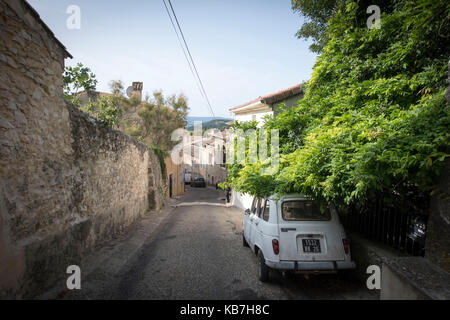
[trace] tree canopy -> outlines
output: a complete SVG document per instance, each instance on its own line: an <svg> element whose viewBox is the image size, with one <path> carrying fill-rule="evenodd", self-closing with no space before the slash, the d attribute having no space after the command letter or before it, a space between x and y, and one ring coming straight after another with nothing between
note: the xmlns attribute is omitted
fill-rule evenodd
<svg viewBox="0 0 450 320"><path fill-rule="evenodd" d="M381 12L381 29L368 29L364 17L366 1L346 1L345 8L339 9L330 17L324 31L327 39L322 52L316 62L303 99L292 109L287 108L274 119L269 119L263 126L280 130L280 171L272 176L259 175L261 163L231 166L229 180L238 191L256 194L299 192L340 204L363 201L382 190L402 195L406 194L409 186L413 185L424 192L429 192L445 158L449 156L450 113L444 97L448 72L449 35L448 2L441 0L420 0L416 1L391 1L383 5L391 9ZM307 1L293 1L305 8ZM323 15L328 17L332 9L327 9ZM308 1L318 4L322 1Z"/></svg>
<svg viewBox="0 0 450 320"><path fill-rule="evenodd" d="M150 146L158 148L165 152L169 151L176 142L171 141L171 135L173 131L179 128L184 128L188 110L187 98L182 94L178 95L172 95L165 97L162 91L154 91L152 97L146 97L144 102L136 106L136 110L131 110L135 115L133 119L123 121L120 126L126 133Z"/></svg>

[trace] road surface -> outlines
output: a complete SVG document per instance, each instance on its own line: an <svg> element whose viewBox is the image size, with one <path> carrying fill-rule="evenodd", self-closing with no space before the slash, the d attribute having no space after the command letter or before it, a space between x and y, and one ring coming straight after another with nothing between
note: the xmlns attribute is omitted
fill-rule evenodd
<svg viewBox="0 0 450 320"><path fill-rule="evenodd" d="M211 188L192 188L186 185L186 193L183 197L171 201L171 205L165 211L150 215L141 221L124 236L107 245L87 259L82 268L82 279L81 290L67 291L60 288L59 297L65 299L266 299L375 299L374 295L355 279L333 275L316 275L306 279L302 276L286 276L273 272L270 283L261 283L257 277L257 259L250 249L242 246L242 211L226 205L224 199L224 193Z"/></svg>

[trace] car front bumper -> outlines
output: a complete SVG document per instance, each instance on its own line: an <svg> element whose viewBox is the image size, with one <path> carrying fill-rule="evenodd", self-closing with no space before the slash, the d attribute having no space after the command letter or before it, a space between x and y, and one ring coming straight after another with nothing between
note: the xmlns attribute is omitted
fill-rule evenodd
<svg viewBox="0 0 450 320"><path fill-rule="evenodd" d="M271 268L280 270L299 271L312 271L310 272L319 271L333 271L350 269L354 269L356 266L355 262L351 261L324 261L316 262L304 261L284 261L274 262L266 260L266 265Z"/></svg>

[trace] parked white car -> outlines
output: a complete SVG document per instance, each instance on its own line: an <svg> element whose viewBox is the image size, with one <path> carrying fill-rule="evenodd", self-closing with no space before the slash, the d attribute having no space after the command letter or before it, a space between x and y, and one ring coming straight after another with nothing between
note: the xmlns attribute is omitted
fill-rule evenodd
<svg viewBox="0 0 450 320"><path fill-rule="evenodd" d="M251 208L246 210L243 221L243 246L249 246L258 257L259 264L258 268L260 280L264 282L268 280L270 268L285 271L292 271L296 273L335 273L339 270L355 268L355 264L351 259L349 244L343 227L334 206L330 206L322 211L316 202L300 194L292 194L280 197L254 198Z"/></svg>

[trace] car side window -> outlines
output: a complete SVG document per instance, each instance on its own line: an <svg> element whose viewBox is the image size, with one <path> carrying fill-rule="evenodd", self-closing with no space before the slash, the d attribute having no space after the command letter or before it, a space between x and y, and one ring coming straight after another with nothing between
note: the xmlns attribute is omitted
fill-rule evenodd
<svg viewBox="0 0 450 320"><path fill-rule="evenodd" d="M255 209L251 212L254 214L259 216L260 207L261 203L261 198L255 198L256 200L254 208Z"/></svg>
<svg viewBox="0 0 450 320"><path fill-rule="evenodd" d="M250 208L251 213L255 213L257 206L257 197L254 197L253 200L252 204L251 209Z"/></svg>
<svg viewBox="0 0 450 320"><path fill-rule="evenodd" d="M265 199L263 198L261 198L259 203L257 213L258 217L262 219L263 205L264 207Z"/></svg>
<svg viewBox="0 0 450 320"><path fill-rule="evenodd" d="M266 199L262 208L262 217L264 221L268 221L269 219L270 203L271 202L267 199Z"/></svg>

